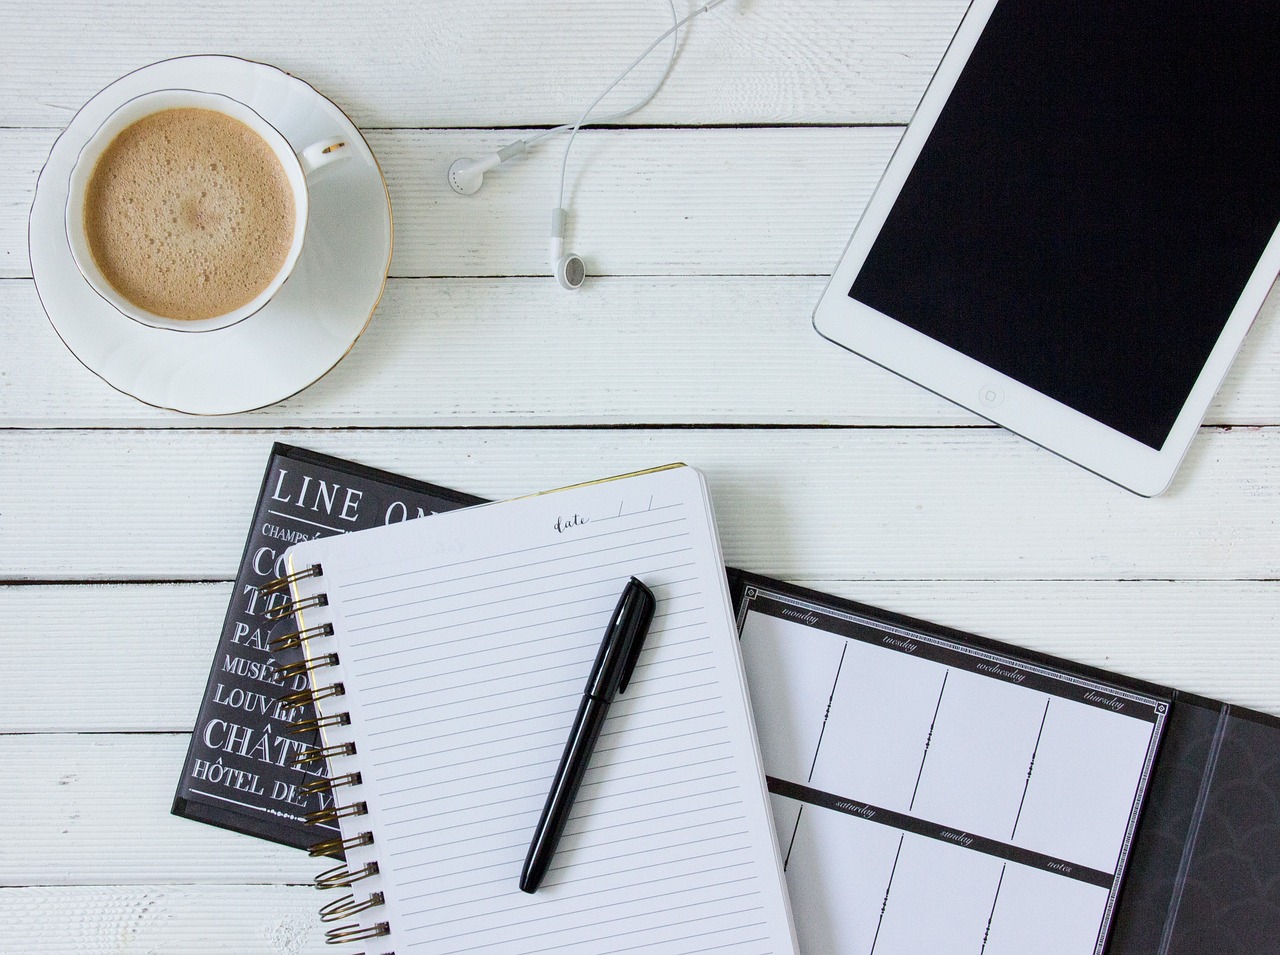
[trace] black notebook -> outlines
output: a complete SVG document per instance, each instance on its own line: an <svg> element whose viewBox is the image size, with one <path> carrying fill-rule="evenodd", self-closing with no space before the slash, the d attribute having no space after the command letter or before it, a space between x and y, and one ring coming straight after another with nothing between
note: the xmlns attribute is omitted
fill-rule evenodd
<svg viewBox="0 0 1280 955"><path fill-rule="evenodd" d="M263 584L278 576L284 551L294 543L405 521L477 503L483 499L278 442L272 450L197 719L171 811L177 815L299 848L308 848L317 841L317 830L303 822L305 813L326 807L328 794L303 790L327 771L323 762L294 765L296 758L316 747L316 731L293 732L314 717L310 707L283 706L279 698L306 685L305 673L281 680L277 669L302 660L300 648L272 648L273 627L265 614L285 599L286 594L262 595ZM286 625L275 625L275 637L291 629Z"/></svg>
<svg viewBox="0 0 1280 955"><path fill-rule="evenodd" d="M745 572L729 570L748 682L801 948L808 954L930 955L939 952L1021 955L1220 955L1280 951L1280 719L1123 677Z"/></svg>

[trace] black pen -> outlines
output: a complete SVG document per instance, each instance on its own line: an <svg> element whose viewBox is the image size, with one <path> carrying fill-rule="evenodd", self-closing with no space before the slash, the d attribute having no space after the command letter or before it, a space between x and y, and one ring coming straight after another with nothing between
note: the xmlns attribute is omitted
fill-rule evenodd
<svg viewBox="0 0 1280 955"><path fill-rule="evenodd" d="M520 889L527 893L535 892L546 873L570 813L609 708L616 694L626 690L654 614L655 599L651 591L633 576L622 592L606 630L525 860L519 883Z"/></svg>

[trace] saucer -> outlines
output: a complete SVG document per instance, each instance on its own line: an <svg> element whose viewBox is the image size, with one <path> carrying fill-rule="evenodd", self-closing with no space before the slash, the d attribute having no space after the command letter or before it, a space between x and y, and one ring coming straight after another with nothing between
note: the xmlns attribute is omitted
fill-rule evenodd
<svg viewBox="0 0 1280 955"><path fill-rule="evenodd" d="M271 66L228 56L190 56L163 61L134 71L109 85L82 107L55 143L38 181L29 221L29 252L37 293L54 330L79 361L113 387L149 405L191 414L210 415L244 412L282 401L319 379L343 358L367 326L384 288L392 251L392 220L388 193L379 165L357 128L337 106L304 82ZM291 276L264 309L239 324L209 332L187 332L147 327L124 316L96 293L76 268L67 240L64 215L71 169L84 144L117 107L141 94L172 87L223 94L249 105L282 133L297 150L333 136L346 138L353 155L326 166L309 179L310 209L303 247Z"/></svg>

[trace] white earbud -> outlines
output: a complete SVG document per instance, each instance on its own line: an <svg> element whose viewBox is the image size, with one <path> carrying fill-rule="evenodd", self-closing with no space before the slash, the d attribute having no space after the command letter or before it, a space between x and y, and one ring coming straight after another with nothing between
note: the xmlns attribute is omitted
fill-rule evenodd
<svg viewBox="0 0 1280 955"><path fill-rule="evenodd" d="M527 150L527 143L522 140L511 143L495 153L478 160L463 158L454 161L449 168L448 178L451 188L460 195L473 195L479 190L483 182L484 174L510 159L524 154Z"/></svg>
<svg viewBox="0 0 1280 955"><path fill-rule="evenodd" d="M557 207L553 210L550 260L553 273L562 287L571 290L580 288L586 277L585 262L579 255L563 252L566 214L564 207L566 174L569 151L579 130L583 125L604 123L625 117L645 106L657 92L673 66L678 45L677 36L679 28L694 18L720 5L726 0L706 0L682 19L678 18L673 0L667 0L673 25L663 33L621 73L613 81L586 109L575 122L547 129L504 147L493 154L478 160L467 158L455 160L449 167L448 178L451 188L460 195L469 196L479 191L485 174L511 158L526 153L529 146L547 137L563 132L570 132L561 164ZM669 37L673 39L665 68L642 99L627 108L607 116L592 117L593 112L603 99L663 41Z"/></svg>
<svg viewBox="0 0 1280 955"><path fill-rule="evenodd" d="M574 290L581 287L586 277L585 261L577 254L564 252L564 235L566 214L564 208L556 208L552 214L552 224L550 244L550 260L553 273L561 287L567 290Z"/></svg>

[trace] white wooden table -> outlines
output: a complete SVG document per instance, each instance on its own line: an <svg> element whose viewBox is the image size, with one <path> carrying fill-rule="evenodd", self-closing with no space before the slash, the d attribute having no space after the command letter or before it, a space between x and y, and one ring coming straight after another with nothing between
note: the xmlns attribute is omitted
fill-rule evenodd
<svg viewBox="0 0 1280 955"><path fill-rule="evenodd" d="M1280 714L1280 543L1280 303L1269 300L1171 491L1154 501L1135 497L818 339L808 318L824 282L964 11L964 0L733 0L692 24L669 84L628 126L583 134L571 160L575 247L597 276L574 295L542 276L559 144L510 164L468 200L446 188L448 163L573 117L665 24L657 0L379 2L0 0L0 621L0 953L320 953L312 861L302 854L170 816L169 807L270 445L276 438L494 498L681 459L707 470L729 562L1051 653ZM34 293L25 228L38 171L58 133L82 103L117 76L152 61L188 53L229 53L274 64L315 84L363 128L388 177L397 231L390 283L370 329L333 373L284 404L235 418L195 419L149 408L107 387L72 358L53 332Z"/></svg>

